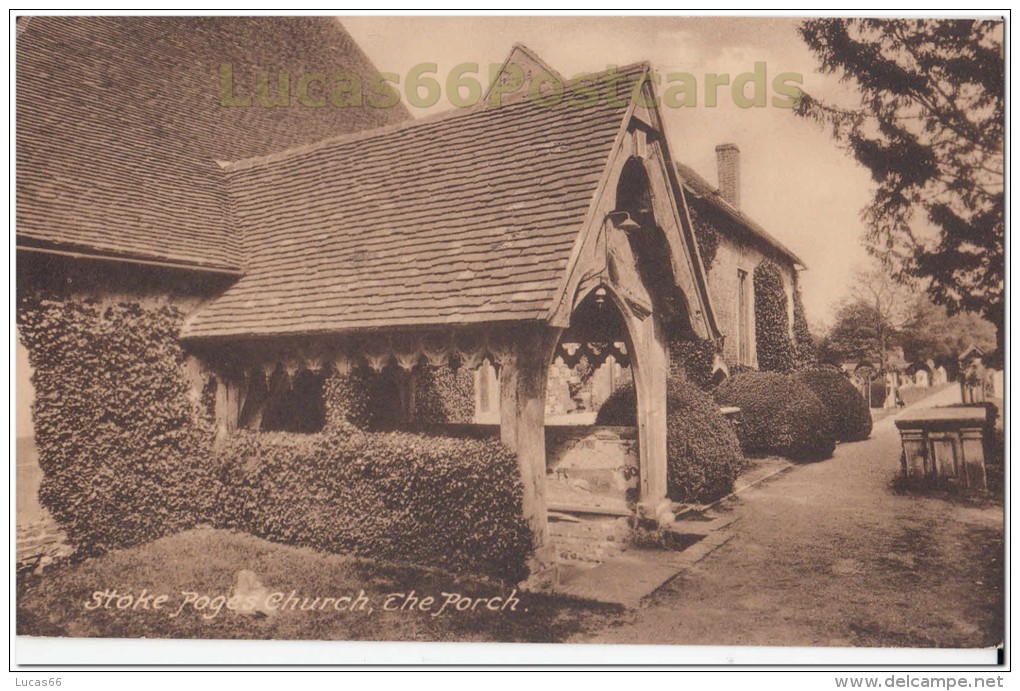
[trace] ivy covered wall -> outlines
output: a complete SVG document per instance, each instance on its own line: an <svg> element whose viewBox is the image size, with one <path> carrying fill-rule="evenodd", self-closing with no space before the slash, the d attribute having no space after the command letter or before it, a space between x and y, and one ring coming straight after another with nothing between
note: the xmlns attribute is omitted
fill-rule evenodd
<svg viewBox="0 0 1020 691"><path fill-rule="evenodd" d="M28 352L36 395L32 412L43 477L40 497L83 557L135 545L203 523L236 528L277 541L304 544L320 549L426 564L513 580L525 575L525 561L530 551L530 534L521 512L521 489L515 455L496 440L461 439L422 433L373 430L379 405L394 404L371 397L381 380L362 368L347 376L326 371L322 385L325 425L321 432L310 434L240 431L214 449L216 376L183 348L177 336L186 314L200 302L202 295L173 295L173 290L101 290L101 281L64 282L67 274L38 274L18 285L17 318L19 333ZM474 411L469 370L423 370L418 409L428 421L457 421Z"/></svg>

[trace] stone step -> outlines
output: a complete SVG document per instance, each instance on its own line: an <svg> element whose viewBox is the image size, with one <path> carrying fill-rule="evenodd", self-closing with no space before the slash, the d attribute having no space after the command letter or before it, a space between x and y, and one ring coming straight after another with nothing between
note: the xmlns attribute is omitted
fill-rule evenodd
<svg viewBox="0 0 1020 691"><path fill-rule="evenodd" d="M670 531L683 535L697 535L706 536L730 525L738 520L737 516L724 514L720 515L712 512L707 512L703 514L682 518L667 526Z"/></svg>

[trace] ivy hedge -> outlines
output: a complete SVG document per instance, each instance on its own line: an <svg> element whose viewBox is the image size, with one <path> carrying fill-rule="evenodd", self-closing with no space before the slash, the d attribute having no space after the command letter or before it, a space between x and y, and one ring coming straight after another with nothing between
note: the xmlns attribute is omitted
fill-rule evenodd
<svg viewBox="0 0 1020 691"><path fill-rule="evenodd" d="M687 340L671 341L668 345L670 364L670 377L684 377L702 390L709 390L713 385L713 368L715 363L716 349L714 343L708 339L695 338Z"/></svg>
<svg viewBox="0 0 1020 691"><path fill-rule="evenodd" d="M812 390L827 410L836 440L843 442L850 442L863 440L869 438L872 428L872 419L867 402L858 389L841 371L835 368L819 368L797 372L795 376Z"/></svg>
<svg viewBox="0 0 1020 691"><path fill-rule="evenodd" d="M329 551L486 574L516 582L527 575L526 562L531 546L530 533L522 515L520 486L515 455L495 440L456 438L398 432L369 433L341 423L315 435L238 431L219 452L218 524L273 540Z"/></svg>
<svg viewBox="0 0 1020 691"><path fill-rule="evenodd" d="M724 496L732 490L733 483L745 462L733 425L722 414L711 396L685 377L671 376L667 385L667 482L669 499L681 502L708 502ZM596 425L636 425L636 392L631 382L615 390L599 410L596 419Z"/></svg>
<svg viewBox="0 0 1020 691"><path fill-rule="evenodd" d="M240 431L214 451L215 380L206 373L204 382L189 376L188 358L177 338L185 313L163 297L141 302L99 300L26 291L18 294L17 323L33 369L35 435L44 476L39 496L83 556L139 544L203 523L234 527L276 540L319 548L478 572L514 580L522 576L530 546L530 533L521 512L521 492L515 455L496 441L368 431L385 425L380 401L388 382L362 369L345 376L329 372L322 381L325 424L321 432L307 434ZM425 375L423 406L445 386L465 390L465 374ZM429 415L450 417L464 414L463 398L459 408L434 410Z"/></svg>
<svg viewBox="0 0 1020 691"><path fill-rule="evenodd" d="M176 339L184 314L165 300L146 307L134 303L65 298L37 293L18 294L17 319L19 333L29 355L35 398L33 409L34 430L43 476L39 497L84 556L144 542L191 527L208 518L216 496L216 475L210 461L214 426L200 397L191 394L193 388L185 373L185 354Z"/></svg>
<svg viewBox="0 0 1020 691"><path fill-rule="evenodd" d="M701 212L692 205L689 209L694 233L702 263L706 271L710 271L713 267L722 237L719 232L707 218L703 217Z"/></svg>
<svg viewBox="0 0 1020 691"><path fill-rule="evenodd" d="M753 276L756 345L759 370L788 373L794 369L796 360L793 344L790 337L790 325L788 313L788 304L780 269L772 261L764 260L755 267Z"/></svg>
<svg viewBox="0 0 1020 691"><path fill-rule="evenodd" d="M475 408L475 388L473 372L464 366L454 369L447 367L420 366L417 370L416 393L416 417L418 421L430 423L469 423L473 420Z"/></svg>
<svg viewBox="0 0 1020 691"><path fill-rule="evenodd" d="M801 370L817 365L817 351L808 324L801 291L799 284L794 286L793 297L793 325L794 343L796 367Z"/></svg>
<svg viewBox="0 0 1020 691"><path fill-rule="evenodd" d="M740 440L744 451L753 454L778 454L797 461L814 461L830 457L835 447L835 435L828 411L810 387L792 376L774 372L758 372L748 371L731 376L716 389L715 399L720 406L736 406L741 409Z"/></svg>

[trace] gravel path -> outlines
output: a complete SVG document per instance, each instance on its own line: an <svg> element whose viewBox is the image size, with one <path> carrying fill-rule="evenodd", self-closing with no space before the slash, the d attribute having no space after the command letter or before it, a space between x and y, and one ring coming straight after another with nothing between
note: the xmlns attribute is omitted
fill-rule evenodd
<svg viewBox="0 0 1020 691"><path fill-rule="evenodd" d="M896 495L889 486L899 466L899 438L891 418L877 423L869 441L840 445L831 460L799 467L742 495L728 507L738 515L733 539L651 597L644 606L604 629L576 636L574 642L736 645L931 647L985 647L998 645L1003 638L1003 514L1001 499L950 499L943 496ZM907 409L952 403L959 391L950 387Z"/></svg>

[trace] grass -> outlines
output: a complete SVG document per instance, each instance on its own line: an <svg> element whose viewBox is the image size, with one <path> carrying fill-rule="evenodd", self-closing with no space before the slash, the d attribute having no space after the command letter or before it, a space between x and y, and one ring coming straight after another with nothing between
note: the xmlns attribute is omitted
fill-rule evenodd
<svg viewBox="0 0 1020 691"><path fill-rule="evenodd" d="M130 549L116 551L78 564L62 563L40 574L18 578L17 635L128 638L225 639L295 639L322 640L556 642L592 627L603 626L616 610L541 594L517 592L512 601L513 586L454 576L443 572L350 558L272 543L246 534L201 527ZM200 610L187 598L230 596L239 570L253 570L268 590L307 599L350 596L354 600L362 590L368 603L353 611L337 611L327 605L305 611L295 608L265 614L245 615L222 606L216 614L212 604ZM435 597L431 610L384 611L388 594L413 592L417 598ZM118 609L116 599L107 607L85 609L95 593L109 589L137 598L130 608ZM496 612L485 609L486 601L460 612L453 601L439 614L439 608L455 594L461 598L500 598ZM160 610L135 604L144 590L149 596L168 595Z"/></svg>

